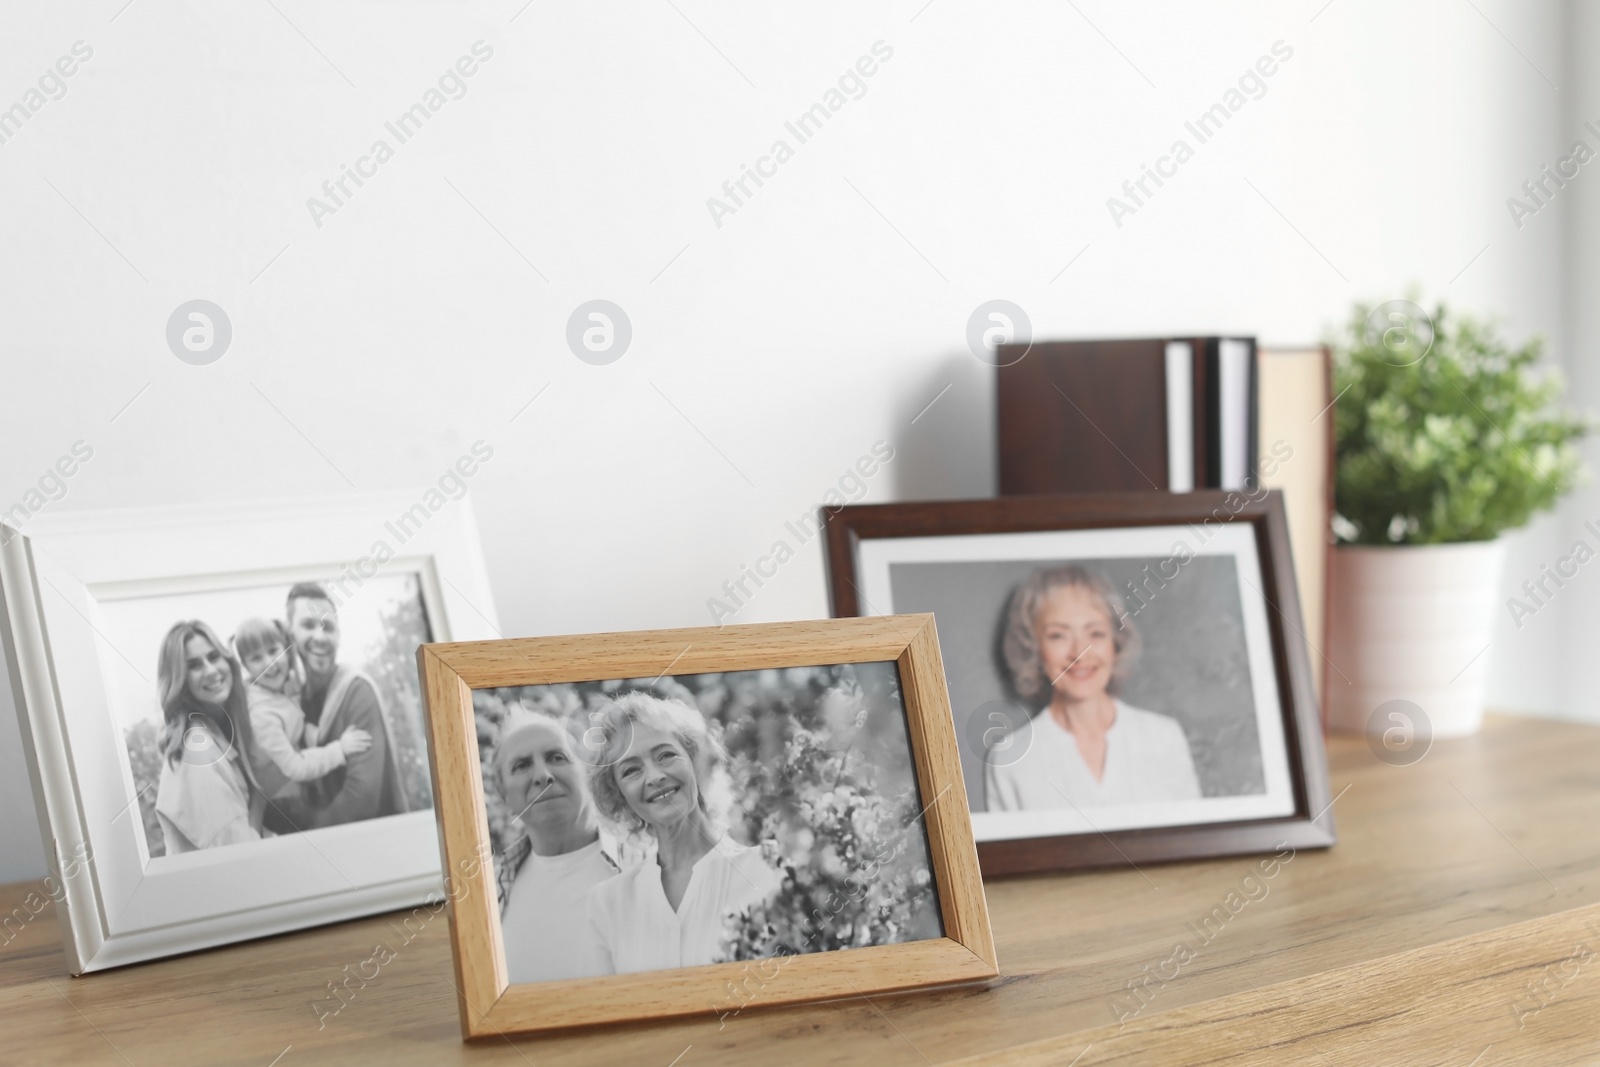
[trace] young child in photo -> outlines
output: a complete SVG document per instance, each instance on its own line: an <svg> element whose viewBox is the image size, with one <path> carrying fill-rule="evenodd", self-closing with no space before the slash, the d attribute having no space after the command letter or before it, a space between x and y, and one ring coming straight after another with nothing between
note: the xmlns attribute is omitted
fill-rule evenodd
<svg viewBox="0 0 1600 1067"><path fill-rule="evenodd" d="M348 728L336 742L303 749L306 722L298 700L300 681L296 655L285 625L276 619L252 618L243 622L231 640L248 679L247 700L253 740L249 752L251 767L268 798L297 798L300 783L315 780L344 765L347 757L364 752L371 746L371 735L363 729Z"/></svg>

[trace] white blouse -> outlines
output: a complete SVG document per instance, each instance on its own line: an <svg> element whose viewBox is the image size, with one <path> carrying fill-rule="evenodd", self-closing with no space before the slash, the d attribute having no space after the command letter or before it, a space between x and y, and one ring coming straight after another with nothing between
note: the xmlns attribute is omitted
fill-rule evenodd
<svg viewBox="0 0 1600 1067"><path fill-rule="evenodd" d="M555 856L528 855L509 890L501 924L509 981L518 983L600 976L611 973L606 955L587 920L587 897L597 886L616 877L617 870L597 840L586 847Z"/></svg>
<svg viewBox="0 0 1600 1067"><path fill-rule="evenodd" d="M689 883L676 912L667 901L658 863L647 861L596 887L589 898L589 918L610 966L609 973L625 973L702 965L717 961L723 945L726 916L771 898L782 882L777 872L763 859L758 848L742 845L725 835L693 866Z"/></svg>
<svg viewBox="0 0 1600 1067"><path fill-rule="evenodd" d="M220 738L209 724L202 730L191 730L184 736L184 747L176 764L162 753L155 807L158 824L163 832L165 854L169 855L260 839L264 797L250 786L250 772L236 747Z"/></svg>
<svg viewBox="0 0 1600 1067"><path fill-rule="evenodd" d="M1200 799L1202 792L1183 728L1171 717L1129 706L1118 699L1115 719L1107 734L1103 776L1097 780L1080 755L1073 734L1058 724L1047 707L1031 720L1031 737L1026 753L1012 764L988 764L985 774L988 811L1009 811L1151 803Z"/></svg>

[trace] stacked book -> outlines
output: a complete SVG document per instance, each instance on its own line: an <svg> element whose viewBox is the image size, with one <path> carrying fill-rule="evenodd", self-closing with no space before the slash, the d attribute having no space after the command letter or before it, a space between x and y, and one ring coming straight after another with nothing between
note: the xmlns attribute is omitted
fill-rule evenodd
<svg viewBox="0 0 1600 1067"><path fill-rule="evenodd" d="M1331 364L1327 348L1265 348L1249 337L1190 337L1048 342L1003 346L997 351L999 488L1002 495L1120 490L1249 490L1259 486L1282 489L1313 667L1319 691L1324 684L1329 527L1333 500L1333 428Z"/></svg>

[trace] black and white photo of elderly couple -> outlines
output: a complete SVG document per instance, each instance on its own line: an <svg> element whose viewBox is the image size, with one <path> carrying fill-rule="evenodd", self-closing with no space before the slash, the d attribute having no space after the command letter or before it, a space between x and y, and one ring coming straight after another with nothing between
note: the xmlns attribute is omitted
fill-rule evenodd
<svg viewBox="0 0 1600 1067"><path fill-rule="evenodd" d="M511 983L592 977L941 937L942 929L896 667L889 662L475 690L473 694L508 973Z"/></svg>
<svg viewBox="0 0 1600 1067"><path fill-rule="evenodd" d="M331 584L304 581L125 600L106 604L106 635L119 651L153 647L154 678L140 671L134 654L109 657L125 661L114 688L150 857L156 858L365 821L431 807L422 729L420 694L412 661L418 645L430 640L430 629L416 574L382 575L343 603Z"/></svg>

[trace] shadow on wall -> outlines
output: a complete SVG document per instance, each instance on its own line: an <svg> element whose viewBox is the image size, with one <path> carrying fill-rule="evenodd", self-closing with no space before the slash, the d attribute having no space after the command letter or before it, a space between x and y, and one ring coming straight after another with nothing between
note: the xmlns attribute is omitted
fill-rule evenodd
<svg viewBox="0 0 1600 1067"><path fill-rule="evenodd" d="M913 376L895 409L893 442L896 452L888 500L899 501L984 498L994 495L997 485L994 410L995 370L965 352L947 354Z"/></svg>

